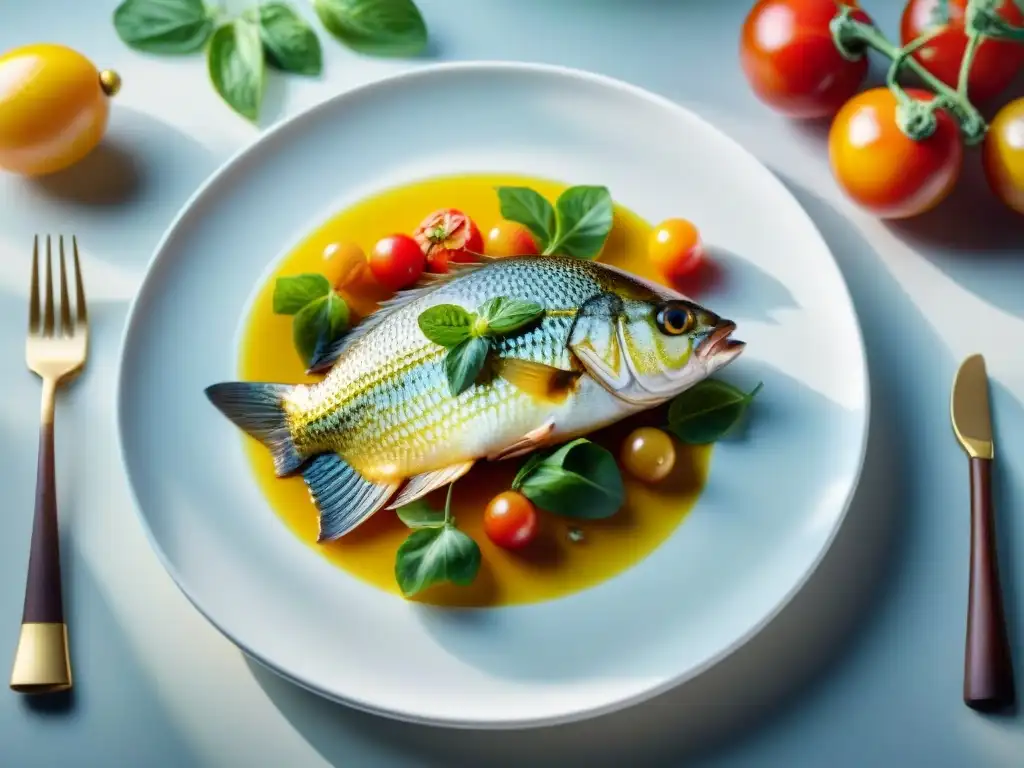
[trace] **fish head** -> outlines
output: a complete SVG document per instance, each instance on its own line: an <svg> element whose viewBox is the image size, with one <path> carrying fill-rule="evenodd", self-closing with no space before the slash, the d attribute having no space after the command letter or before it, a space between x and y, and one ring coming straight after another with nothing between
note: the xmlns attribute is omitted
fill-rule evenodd
<svg viewBox="0 0 1024 768"><path fill-rule="evenodd" d="M648 407L664 402L728 365L740 355L745 347L744 342L731 338L737 324L680 294L660 286L634 280L623 288L618 287L587 302L580 310L571 336L570 347L591 375L619 398L634 405Z"/></svg>

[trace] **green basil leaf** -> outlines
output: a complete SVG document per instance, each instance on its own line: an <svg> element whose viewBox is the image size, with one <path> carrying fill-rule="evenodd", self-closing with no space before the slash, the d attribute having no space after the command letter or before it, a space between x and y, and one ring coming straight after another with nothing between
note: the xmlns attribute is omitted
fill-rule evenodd
<svg viewBox="0 0 1024 768"><path fill-rule="evenodd" d="M322 72L322 53L319 39L310 25L295 11L288 5L282 2L271 2L259 5L259 18L261 39L265 50L267 63L277 69L298 74L317 75Z"/></svg>
<svg viewBox="0 0 1024 768"><path fill-rule="evenodd" d="M125 0L114 10L113 19L115 30L121 40L134 49L158 54L177 54L194 52L200 49L209 38L213 25L213 21L202 0Z"/></svg>
<svg viewBox="0 0 1024 768"><path fill-rule="evenodd" d="M411 56L419 53L425 48L427 41L427 30L424 20L413 0L314 0L314 7L321 21L329 32L351 48L360 52L385 56Z"/></svg>
<svg viewBox="0 0 1024 768"><path fill-rule="evenodd" d="M464 340L447 351L444 363L446 375L452 396L457 396L467 389L475 382L481 371L486 360L490 347L490 341L482 337L472 337Z"/></svg>
<svg viewBox="0 0 1024 768"><path fill-rule="evenodd" d="M667 417L669 430L684 444L706 444L715 442L729 432L739 421L753 399L763 386L760 382L749 394L722 381L709 379L699 383L677 396L670 404Z"/></svg>
<svg viewBox="0 0 1024 768"><path fill-rule="evenodd" d="M311 302L326 295L331 292L331 285L325 276L317 273L305 273L300 275L279 277L275 284L273 299L273 310L275 314L294 315Z"/></svg>
<svg viewBox="0 0 1024 768"><path fill-rule="evenodd" d="M611 453L602 447L585 439L581 438L567 444L534 465L519 482L518 489L538 507L552 513L576 519L602 519L614 515L625 501L625 489L617 463Z"/></svg>
<svg viewBox="0 0 1024 768"><path fill-rule="evenodd" d="M419 499L399 507L396 511L399 518L407 527L415 529L422 528L433 528L445 526L445 512L441 510L435 510L423 499Z"/></svg>
<svg viewBox="0 0 1024 768"><path fill-rule="evenodd" d="M479 569L481 558L479 547L473 539L453 526L447 525L439 528L423 528L413 531L397 550L395 572L397 583L405 596L411 596L437 583L448 582L461 586L469 585L475 578Z"/></svg>
<svg viewBox="0 0 1024 768"><path fill-rule="evenodd" d="M519 490L523 481L529 476L536 467L544 458L542 454L538 453L532 453L520 468L513 480L511 487L514 490Z"/></svg>
<svg viewBox="0 0 1024 768"><path fill-rule="evenodd" d="M418 316L418 325L428 340L445 347L453 347L469 337L473 318L465 309L457 305L447 304L441 304L426 309Z"/></svg>
<svg viewBox="0 0 1024 768"><path fill-rule="evenodd" d="M557 253L585 259L594 259L599 255L612 228L614 214L612 198L607 187L595 186L574 186L564 191L556 201L557 227L556 237L543 252L548 254Z"/></svg>
<svg viewBox="0 0 1024 768"><path fill-rule="evenodd" d="M532 322L542 315L544 311L543 307L536 303L501 297L495 297L484 303L479 309L478 314L487 322L487 335L502 335L510 333L523 327Z"/></svg>
<svg viewBox="0 0 1024 768"><path fill-rule="evenodd" d="M326 295L307 304L293 317L293 340L296 348L305 364L309 365L316 352L340 337L347 326L349 313L346 303L339 295L332 291Z"/></svg>
<svg viewBox="0 0 1024 768"><path fill-rule="evenodd" d="M258 119L265 83L265 72L263 48L258 24L249 18L242 17L221 26L213 33L207 53L209 75L218 93L233 110L252 121Z"/></svg>
<svg viewBox="0 0 1024 768"><path fill-rule="evenodd" d="M528 228L537 239L538 248L544 252L554 236L556 225L556 213L549 201L532 189L527 187L502 186L497 188L501 215L504 219L516 222Z"/></svg>

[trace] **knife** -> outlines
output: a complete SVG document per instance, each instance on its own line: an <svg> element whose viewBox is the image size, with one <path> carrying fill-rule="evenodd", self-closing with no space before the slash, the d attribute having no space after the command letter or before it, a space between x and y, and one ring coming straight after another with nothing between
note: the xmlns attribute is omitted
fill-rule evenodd
<svg viewBox="0 0 1024 768"><path fill-rule="evenodd" d="M994 448L986 368L983 356L976 353L963 361L954 377L950 404L952 426L958 440L969 457L971 500L971 530L969 591L965 657L963 698L967 706L980 711L995 711L1014 705L1015 690L997 562L991 483Z"/></svg>

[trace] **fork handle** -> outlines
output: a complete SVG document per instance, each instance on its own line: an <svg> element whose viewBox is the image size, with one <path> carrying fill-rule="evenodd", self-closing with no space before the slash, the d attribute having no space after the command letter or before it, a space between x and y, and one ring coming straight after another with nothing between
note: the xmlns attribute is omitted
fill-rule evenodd
<svg viewBox="0 0 1024 768"><path fill-rule="evenodd" d="M67 649L67 633L63 609L55 476L53 404L56 383L44 380L37 472L37 488L21 632L11 678L11 688L20 692L37 693L65 690L71 687L71 672Z"/></svg>
<svg viewBox="0 0 1024 768"><path fill-rule="evenodd" d="M969 591L963 698L968 707L981 711L994 711L1013 705L1015 700L1015 688L998 569L991 485L992 460L972 457L970 461L971 493L971 535Z"/></svg>

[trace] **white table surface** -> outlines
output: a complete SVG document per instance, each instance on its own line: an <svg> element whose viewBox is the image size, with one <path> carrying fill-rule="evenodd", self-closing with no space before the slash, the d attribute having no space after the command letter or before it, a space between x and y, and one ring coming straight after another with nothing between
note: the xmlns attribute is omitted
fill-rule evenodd
<svg viewBox="0 0 1024 768"><path fill-rule="evenodd" d="M977 350L986 354L992 378L999 458L996 502L1003 536L1002 565L1019 689L1024 689L1024 529L1024 219L987 205L982 194L962 194L939 212L906 224L886 225L850 207L838 192L827 169L823 127L793 125L755 102L737 66L737 36L750 0L419 0L433 37L430 57L419 62L376 60L356 55L322 34L326 59L323 79L271 78L263 128L343 89L432 60L505 59L550 62L593 70L640 84L686 105L753 150L791 187L828 239L851 287L869 347L873 394L872 434L862 486L838 542L804 592L752 643L690 684L641 706L593 721L526 733L455 732L392 722L327 703L252 665L190 606L151 553L129 498L114 439L114 384L124 315L156 243L176 211L204 178L259 132L222 105L207 82L204 58L145 57L124 47L111 27L112 0L0 0L0 50L40 40L66 43L124 76L104 147L73 171L37 184L0 174L0 488L5 496L0 555L0 660L12 658L18 631L33 503L39 385L22 364L31 239L34 233L77 233L83 249L95 333L88 371L58 402L57 458L66 600L76 682L74 696L59 705L0 693L0 766L468 766L491 765L910 766L1019 766L1024 764L1023 716L979 716L960 702L968 552L968 466L948 427L949 384L958 361ZM866 0L865 6L893 33L900 3Z"/></svg>

